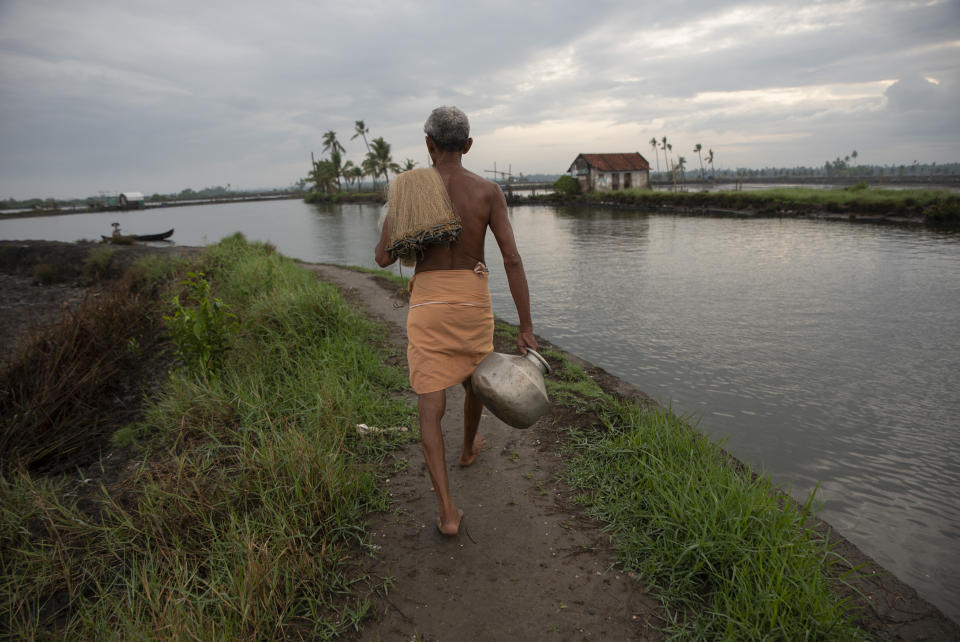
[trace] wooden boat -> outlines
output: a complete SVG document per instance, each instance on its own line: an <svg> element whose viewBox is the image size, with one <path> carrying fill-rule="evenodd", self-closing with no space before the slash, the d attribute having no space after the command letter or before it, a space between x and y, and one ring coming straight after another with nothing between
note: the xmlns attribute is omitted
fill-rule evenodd
<svg viewBox="0 0 960 642"><path fill-rule="evenodd" d="M104 241L110 241L119 240L120 242L139 241L159 241L166 240L174 234L174 228L162 233L143 235L122 235L117 237L101 235Z"/></svg>

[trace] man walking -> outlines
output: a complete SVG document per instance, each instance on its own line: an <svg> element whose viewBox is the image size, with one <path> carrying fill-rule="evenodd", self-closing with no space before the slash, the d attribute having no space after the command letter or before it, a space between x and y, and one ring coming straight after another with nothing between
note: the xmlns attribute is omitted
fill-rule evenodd
<svg viewBox="0 0 960 642"><path fill-rule="evenodd" d="M433 110L425 124L426 143L434 171L438 173L462 229L454 241L426 245L417 252L415 273L410 283L411 296L407 324L410 382L417 395L422 448L439 504L438 530L445 535L457 535L463 515L451 497L447 475L441 421L445 411L447 387L461 383L465 390L463 444L459 459L460 466L471 466L486 442L477 430L483 408L468 379L481 360L493 350L493 319L484 254L484 242L488 226L493 233L502 254L505 271L520 323L517 345L521 352L539 347L533 334L527 281L507 212L506 201L499 186L463 168L462 157L472 146L467 117L460 109L444 106ZM393 213L385 221L375 255L378 265L385 268L398 258L389 252Z"/></svg>

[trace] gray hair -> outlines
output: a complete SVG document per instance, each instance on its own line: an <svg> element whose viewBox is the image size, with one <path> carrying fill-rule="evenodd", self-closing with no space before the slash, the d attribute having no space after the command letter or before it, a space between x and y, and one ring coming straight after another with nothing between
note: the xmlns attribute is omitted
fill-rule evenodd
<svg viewBox="0 0 960 642"><path fill-rule="evenodd" d="M424 125L424 133L430 137L441 151L453 151L458 152L463 150L467 143L470 131L469 121L465 113L456 107L452 106L442 106L433 110Z"/></svg>

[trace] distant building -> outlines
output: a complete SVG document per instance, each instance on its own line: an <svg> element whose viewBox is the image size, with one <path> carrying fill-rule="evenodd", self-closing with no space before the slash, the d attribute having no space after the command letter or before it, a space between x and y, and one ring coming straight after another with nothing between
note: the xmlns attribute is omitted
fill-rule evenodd
<svg viewBox="0 0 960 642"><path fill-rule="evenodd" d="M96 201L96 209L101 210L120 210L143 209L145 206L145 198L143 194L139 192L123 192L116 194L101 192Z"/></svg>
<svg viewBox="0 0 960 642"><path fill-rule="evenodd" d="M605 191L613 191L623 189L646 189L650 187L649 172L650 167L648 162L639 152L625 153L579 154L568 169L568 174L579 181L582 192Z"/></svg>
<svg viewBox="0 0 960 642"><path fill-rule="evenodd" d="M139 192L122 192L119 196L119 204L121 209L143 209L145 205L145 198L143 194Z"/></svg>

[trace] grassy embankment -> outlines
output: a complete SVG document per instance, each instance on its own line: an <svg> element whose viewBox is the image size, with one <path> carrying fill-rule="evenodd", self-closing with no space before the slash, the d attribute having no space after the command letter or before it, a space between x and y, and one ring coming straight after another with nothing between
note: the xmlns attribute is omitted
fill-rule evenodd
<svg viewBox="0 0 960 642"><path fill-rule="evenodd" d="M549 202L580 202L594 204L610 204L643 208L671 208L683 210L732 210L770 216L812 216L826 214L847 216L913 218L922 219L927 225L960 226L960 194L941 190L919 189L895 190L868 187L864 183L841 189L781 188L748 191L680 192L641 190L625 190L613 192L596 192L581 196L561 196L555 194L531 197L532 201Z"/></svg>
<svg viewBox="0 0 960 642"><path fill-rule="evenodd" d="M606 394L584 371L555 350L545 350L544 355L559 365L547 383L553 403L594 419L589 430L560 425L566 456L565 480L580 493L577 498L590 515L605 523L623 567L647 581L669 615L668 631L684 639L735 640L861 639L864 635L852 625L849 607L832 592L827 573L836 560L827 543L806 525L813 498L801 508L780 499L767 478L751 478L731 465L719 446L693 430L689 424L666 408L618 399ZM501 324L498 331L515 336L515 330Z"/></svg>
<svg viewBox="0 0 960 642"><path fill-rule="evenodd" d="M354 424L413 425L412 409L390 395L406 386L401 372L384 365L383 351L394 352L378 329L352 312L331 288L268 249L233 237L210 249L197 264L177 267L179 274L203 269L205 276L186 279L180 313L166 295L151 297L173 270L163 265L141 266L124 287L136 302L119 322L102 304L88 310L81 341L52 337L33 368L44 375L18 392L20 408L32 407L75 379L72 396L92 401L98 397L94 375L75 376L97 360L82 349L92 335L114 338L99 343L109 364L141 353L161 312L201 339L181 339L181 357L190 366L175 371L143 421L117 432L115 442L139 444L136 464L110 477L89 469L79 478L41 476L26 466L52 454L24 448L16 456L25 465L5 467L0 484L0 603L4 605L3 627L26 639L48 635L76 639L156 637L255 638L312 635L327 637L356 626L366 613L365 595L384 586L354 564L366 545L362 524L367 511L387 505L376 481L383 452L404 437L388 434L359 439ZM678 634L709 639L842 639L856 637L828 585L829 547L804 528L805 510L784 509L765 479L750 480L726 464L718 449L669 412L612 399L560 353L547 354L562 365L549 383L554 402L597 419L594 429L567 429L568 478L591 513L608 524L624 565L654 586ZM4 443L30 430L44 438L28 441L38 446L57 438L65 451L84 439L69 407L32 416L5 405Z"/></svg>
<svg viewBox="0 0 960 642"><path fill-rule="evenodd" d="M22 356L41 374L3 399L3 443L26 443L5 461L0 480L0 627L19 638L112 639L167 638L236 639L330 636L355 627L366 614L370 592L383 589L389 580L367 576L358 563L368 549L362 523L368 511L387 505L378 484L384 453L413 433L386 432L361 438L354 427L360 422L378 426L415 425L411 405L391 395L407 385L401 370L384 364L384 355L393 351L381 330L352 311L333 288L266 247L234 236L209 249L196 264L140 267L128 286L105 306L92 305L65 327L48 334ZM50 399L70 387L80 406L97 402L99 380L122 371L124 358L146 358L141 352L163 314L170 317L175 336L181 330L180 362L141 421L114 434L115 445L134 443L132 464L112 472L91 467L61 476L39 475L28 466L52 455L41 446L53 438L67 452L89 437L80 430L96 432L97 417L74 420L79 408L51 405ZM163 284L175 270L177 282L188 270L205 272L179 287L182 306L172 305ZM93 339L102 354L92 354L84 346ZM37 414L24 411L35 405L45 410Z"/></svg>

